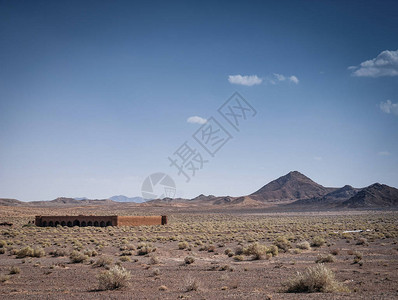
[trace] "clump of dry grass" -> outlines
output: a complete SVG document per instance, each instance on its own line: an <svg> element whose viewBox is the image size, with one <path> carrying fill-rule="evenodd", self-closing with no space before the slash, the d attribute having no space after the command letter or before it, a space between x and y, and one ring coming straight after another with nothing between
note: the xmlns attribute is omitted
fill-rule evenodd
<svg viewBox="0 0 398 300"><path fill-rule="evenodd" d="M57 249L55 250L50 252L49 254L53 256L54 257L62 257L67 255L67 252L64 250Z"/></svg>
<svg viewBox="0 0 398 300"><path fill-rule="evenodd" d="M9 274L13 275L15 274L19 274L21 272L20 268L16 266L12 266L11 268L10 266Z"/></svg>
<svg viewBox="0 0 398 300"><path fill-rule="evenodd" d="M330 263L335 261L335 259L333 255L331 254L327 254L329 255L319 255L316 260L315 262L318 263Z"/></svg>
<svg viewBox="0 0 398 300"><path fill-rule="evenodd" d="M314 236L314 240L313 238L311 246L316 247L320 247L324 245L325 243L325 242L324 238L323 238L319 236L315 237Z"/></svg>
<svg viewBox="0 0 398 300"><path fill-rule="evenodd" d="M97 259L97 260L94 264L94 266L99 267L109 267L112 263L113 262L112 258L111 258L107 256L102 256Z"/></svg>
<svg viewBox="0 0 398 300"><path fill-rule="evenodd" d="M185 279L185 291L187 292L194 291L198 291L200 288L200 282L196 279L189 276Z"/></svg>
<svg viewBox="0 0 398 300"><path fill-rule="evenodd" d="M252 255L254 260L258 260L263 259L266 255L268 250L266 246L258 244L259 243L254 243L243 249L243 254L248 255Z"/></svg>
<svg viewBox="0 0 398 300"><path fill-rule="evenodd" d="M310 267L302 273L298 272L297 275L286 283L285 282L286 289L285 291L289 293L310 293L319 292L324 293L341 292L345 292L349 290L341 283L336 280L333 272L321 263L313 267Z"/></svg>
<svg viewBox="0 0 398 300"><path fill-rule="evenodd" d="M297 249L298 248L304 250L310 250L311 248L310 243L307 241L303 241L296 244Z"/></svg>
<svg viewBox="0 0 398 300"><path fill-rule="evenodd" d="M186 256L184 260L185 264L192 264L195 260L195 258L191 256Z"/></svg>
<svg viewBox="0 0 398 300"><path fill-rule="evenodd" d="M110 270L102 272L97 278L98 278L99 284L99 289L102 290L112 290L119 289L125 287L129 285L129 281L131 277L131 273L121 266L115 265L115 266L110 269Z"/></svg>
<svg viewBox="0 0 398 300"><path fill-rule="evenodd" d="M23 258L28 256L31 257L41 257L45 255L45 253L43 249L42 248L38 248L32 249L32 248L28 246L16 252L17 259L18 258Z"/></svg>
<svg viewBox="0 0 398 300"><path fill-rule="evenodd" d="M6 275L0 275L0 283L3 283L9 280L10 278L10 276Z"/></svg>
<svg viewBox="0 0 398 300"><path fill-rule="evenodd" d="M178 245L178 249L182 250L187 248L189 247L189 243L185 241L181 241L183 242L179 242Z"/></svg>
<svg viewBox="0 0 398 300"><path fill-rule="evenodd" d="M275 240L274 245L285 252L291 247L291 245L289 241L286 237L280 236Z"/></svg>
<svg viewBox="0 0 398 300"><path fill-rule="evenodd" d="M73 263L81 263L87 260L88 260L89 257L86 255L82 253L75 250L71 252L70 257L70 261Z"/></svg>

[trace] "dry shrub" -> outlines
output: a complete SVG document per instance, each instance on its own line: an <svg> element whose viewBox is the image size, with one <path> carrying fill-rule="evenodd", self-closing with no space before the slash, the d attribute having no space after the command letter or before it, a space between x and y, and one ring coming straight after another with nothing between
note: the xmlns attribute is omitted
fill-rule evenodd
<svg viewBox="0 0 398 300"><path fill-rule="evenodd" d="M23 258L28 256L31 257L41 257L45 255L45 251L41 248L37 248L33 249L30 247L28 246L16 252L17 258Z"/></svg>
<svg viewBox="0 0 398 300"><path fill-rule="evenodd" d="M73 263L81 263L87 260L88 260L89 257L86 255L75 250L71 252L70 257L70 261Z"/></svg>
<svg viewBox="0 0 398 300"><path fill-rule="evenodd" d="M141 243L137 246L138 250L137 254L140 255L145 255L156 251L156 248L152 247L152 245L151 244Z"/></svg>
<svg viewBox="0 0 398 300"><path fill-rule="evenodd" d="M323 255L325 256L320 255L318 256L316 261L314 262L319 263L330 263L335 261L335 259L333 255L331 254L327 254L329 255Z"/></svg>
<svg viewBox="0 0 398 300"><path fill-rule="evenodd" d="M356 245L368 245L368 242L366 238L359 238L356 243Z"/></svg>
<svg viewBox="0 0 398 300"><path fill-rule="evenodd" d="M185 241L181 241L183 242L179 242L178 245L178 249L182 250L187 248L189 247L189 243Z"/></svg>
<svg viewBox="0 0 398 300"><path fill-rule="evenodd" d="M9 280L10 278L10 276L6 275L0 275L0 283L3 283Z"/></svg>
<svg viewBox="0 0 398 300"><path fill-rule="evenodd" d="M266 246L258 244L259 243L255 243L250 245L242 251L246 255L252 255L254 260L259 260L264 258L268 250Z"/></svg>
<svg viewBox="0 0 398 300"><path fill-rule="evenodd" d="M280 249L284 251L285 252L292 246L286 237L279 237L275 240L274 245L276 246Z"/></svg>
<svg viewBox="0 0 398 300"><path fill-rule="evenodd" d="M49 252L51 253L48 253L54 257L62 257L67 255L66 251L64 250L56 249L56 250Z"/></svg>
<svg viewBox="0 0 398 300"><path fill-rule="evenodd" d="M195 260L195 258L191 256L186 256L184 260L185 264L192 264Z"/></svg>
<svg viewBox="0 0 398 300"><path fill-rule="evenodd" d="M110 269L110 270L102 272L97 278L98 278L99 284L99 289L102 290L113 290L122 288L128 286L130 278L131 278L131 273L121 266L115 265L115 266Z"/></svg>
<svg viewBox="0 0 398 300"><path fill-rule="evenodd" d="M311 248L310 243L307 241L303 241L296 244L297 249L298 248L304 250L310 250Z"/></svg>
<svg viewBox="0 0 398 300"><path fill-rule="evenodd" d="M149 261L149 264L152 265L156 265L160 263L160 261L158 257L156 256L152 256Z"/></svg>
<svg viewBox="0 0 398 300"><path fill-rule="evenodd" d="M196 279L189 276L185 279L185 291L187 292L194 291L198 291L200 288L200 282Z"/></svg>
<svg viewBox="0 0 398 300"><path fill-rule="evenodd" d="M99 267L107 267L111 265L113 261L112 258L111 258L107 256L102 256L97 259L97 260L94 264L94 266Z"/></svg>
<svg viewBox="0 0 398 300"><path fill-rule="evenodd" d="M325 242L324 238L323 238L319 236L318 236L314 238L312 242L311 246L316 247L320 247L324 245L325 243Z"/></svg>
<svg viewBox="0 0 398 300"><path fill-rule="evenodd" d="M19 274L21 272L20 268L16 266L12 266L10 269L9 274L13 275L14 274Z"/></svg>
<svg viewBox="0 0 398 300"><path fill-rule="evenodd" d="M334 273L332 271L322 264L319 264L313 267L309 267L306 271L302 273L298 272L296 276L286 283L285 284L286 288L286 292L291 293L312 293L319 292L323 293L340 292L345 292L349 290L342 284L336 281Z"/></svg>
<svg viewBox="0 0 398 300"><path fill-rule="evenodd" d="M274 245L272 245L268 248L267 253L267 254L271 254L273 256L277 256L279 252L278 249L278 247Z"/></svg>

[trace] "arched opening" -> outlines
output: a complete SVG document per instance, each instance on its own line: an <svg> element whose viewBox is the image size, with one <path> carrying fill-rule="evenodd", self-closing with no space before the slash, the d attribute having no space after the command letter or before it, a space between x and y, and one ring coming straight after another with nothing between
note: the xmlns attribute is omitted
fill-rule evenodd
<svg viewBox="0 0 398 300"><path fill-rule="evenodd" d="M74 220L73 225L74 226L80 226L80 221L78 220Z"/></svg>
<svg viewBox="0 0 398 300"><path fill-rule="evenodd" d="M72 222L70 221L68 221L67 224L68 227L72 227Z"/></svg>
<svg viewBox="0 0 398 300"><path fill-rule="evenodd" d="M54 225L53 221L49 221L49 226L51 227L55 226Z"/></svg>
<svg viewBox="0 0 398 300"><path fill-rule="evenodd" d="M92 221L88 221L87 226L93 226L93 225Z"/></svg>
<svg viewBox="0 0 398 300"><path fill-rule="evenodd" d="M81 227L86 227L87 225L85 221L82 221L81 223Z"/></svg>
<svg viewBox="0 0 398 300"><path fill-rule="evenodd" d="M103 221L100 222L100 227L105 227L105 222Z"/></svg>
<svg viewBox="0 0 398 300"><path fill-rule="evenodd" d="M61 224L61 226L66 226L66 222L64 221L62 221Z"/></svg>
<svg viewBox="0 0 398 300"><path fill-rule="evenodd" d="M106 226L112 226L112 222L111 221L107 221Z"/></svg>
<svg viewBox="0 0 398 300"><path fill-rule="evenodd" d="M60 225L60 222L58 221L56 221L55 224L56 227Z"/></svg>
<svg viewBox="0 0 398 300"><path fill-rule="evenodd" d="M95 227L98 227L99 225L98 221L95 221L94 224Z"/></svg>
<svg viewBox="0 0 398 300"><path fill-rule="evenodd" d="M47 222L45 221L42 222L42 227L46 227L47 226Z"/></svg>

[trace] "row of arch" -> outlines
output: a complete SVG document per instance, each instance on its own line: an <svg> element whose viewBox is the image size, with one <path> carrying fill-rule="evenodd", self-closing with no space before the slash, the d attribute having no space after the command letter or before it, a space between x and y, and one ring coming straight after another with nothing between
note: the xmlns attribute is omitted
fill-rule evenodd
<svg viewBox="0 0 398 300"><path fill-rule="evenodd" d="M66 226L71 227L76 226L85 227L89 226L100 227L112 226L112 222L110 221L104 222L106 221L87 221L89 222L84 221L74 220L73 222L71 221L65 222L67 221L60 221L62 222L56 221L52 221L46 222L48 221L42 221L41 223L42 227L47 227L47 226L51 227L62 226Z"/></svg>

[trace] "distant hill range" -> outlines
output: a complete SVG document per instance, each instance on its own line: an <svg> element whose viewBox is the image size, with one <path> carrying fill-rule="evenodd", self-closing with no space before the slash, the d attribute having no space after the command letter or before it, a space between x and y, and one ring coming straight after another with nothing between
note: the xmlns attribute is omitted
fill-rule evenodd
<svg viewBox="0 0 398 300"><path fill-rule="evenodd" d="M140 197L129 197L122 195L117 195L119 196L113 196L108 198L111 200L117 202L129 202L138 203L142 203L146 201L144 198Z"/></svg>
<svg viewBox="0 0 398 300"><path fill-rule="evenodd" d="M389 208L398 207L398 189L382 184L376 183L364 188L355 188L349 185L346 185L340 188L332 187L325 187L319 184L297 171L292 171L285 175L268 183L250 195L236 197L228 196L216 196L212 195L206 196L202 194L192 199L172 198L157 199L148 201L140 197L128 197L123 195L113 196L107 199L91 200L84 197L80 198L68 198L62 197L49 201L40 201L24 202L13 199L0 198L0 206L66 206L99 205L129 203L140 205L208 206L215 206L219 207L228 206L236 207L243 206L247 207L266 206L276 206L285 207L289 209L309 209L336 208L340 209L375 208Z"/></svg>

